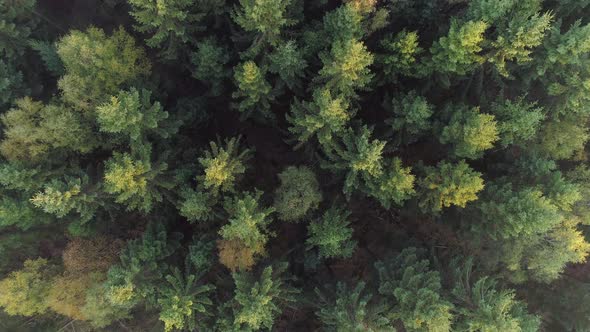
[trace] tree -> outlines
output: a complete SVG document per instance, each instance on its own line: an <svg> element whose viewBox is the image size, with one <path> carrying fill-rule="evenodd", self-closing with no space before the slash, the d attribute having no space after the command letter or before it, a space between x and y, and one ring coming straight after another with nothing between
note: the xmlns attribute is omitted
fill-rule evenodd
<svg viewBox="0 0 590 332"><path fill-rule="evenodd" d="M444 161L439 162L436 168L429 166L425 168L426 176L418 181L421 196L420 206L424 212L432 212L436 213L441 211L443 207L449 207L452 205L456 205L460 207L465 207L468 202L478 199L477 193L481 191L484 187L484 183L481 177L481 173L472 170L464 160L455 164Z"/></svg>
<svg viewBox="0 0 590 332"><path fill-rule="evenodd" d="M588 133L588 129L580 124L578 120L574 118L569 118L547 122L541 131L540 140L540 149L547 154L549 158L555 159L557 160L568 159L577 152L583 151L586 143L590 137Z"/></svg>
<svg viewBox="0 0 590 332"><path fill-rule="evenodd" d="M8 60L16 59L17 57L22 56L27 46L27 41L39 22L38 18L33 15L36 4L36 0L8 0L0 4L0 53L3 59Z"/></svg>
<svg viewBox="0 0 590 332"><path fill-rule="evenodd" d="M318 82L325 82L326 87L345 96L350 97L355 95L355 90L362 89L367 89L370 82L373 77L368 67L373 63L374 58L372 54L368 52L366 46L360 41L349 39L341 41L337 39L333 42L330 53L321 53L320 56L324 67L319 71Z"/></svg>
<svg viewBox="0 0 590 332"><path fill-rule="evenodd" d="M411 91L407 94L404 94L398 98L393 98L390 103L386 104L392 115L388 122L391 126L395 134L397 134L396 141L406 144L411 143L427 133L432 126L431 118L433 114L433 106L423 97L417 95L415 91Z"/></svg>
<svg viewBox="0 0 590 332"><path fill-rule="evenodd" d="M239 111L248 115L255 109L260 110L265 116L269 116L270 103L274 98L271 92L271 85L265 80L266 68L259 68L254 61L247 61L240 64L234 68L234 78L238 87L238 91L236 91L231 95L235 99L240 99L237 107Z"/></svg>
<svg viewBox="0 0 590 332"><path fill-rule="evenodd" d="M306 241L307 248L312 248L317 247L320 258L347 258L351 257L356 247L356 241L352 240L353 229L350 226L350 222L348 219L350 212L334 206L325 212L321 218L309 224L308 229L309 236Z"/></svg>
<svg viewBox="0 0 590 332"><path fill-rule="evenodd" d="M205 28L199 24L205 14L196 10L202 7L202 1L194 0L177 0L162 2L158 2L143 0L128 0L132 9L130 13L137 23L134 27L137 31L150 33L152 35L146 40L146 44L151 47L164 48L161 54L165 59L170 60L177 59L179 50L182 45L191 41L191 36L196 32L202 31Z"/></svg>
<svg viewBox="0 0 590 332"><path fill-rule="evenodd" d="M376 139L371 141L370 138L372 131L366 125L360 128L358 135L349 127L342 135L342 144L332 144L329 149L325 150L329 163L324 163L322 167L337 171L343 170L347 172L344 185L344 193L350 195L354 189L359 189L364 184L360 181L368 182L372 180L372 177L376 177L382 174L383 170L382 152L386 143Z"/></svg>
<svg viewBox="0 0 590 332"><path fill-rule="evenodd" d="M430 50L432 56L430 65L433 71L448 74L465 75L469 73L484 62L485 58L479 54L482 50L482 44L484 41L484 34L488 27L488 24L482 21L468 21L462 24L458 20L453 18L447 36L442 37L434 43Z"/></svg>
<svg viewBox="0 0 590 332"><path fill-rule="evenodd" d="M289 166L282 172L278 176L281 183L279 188L275 191L275 197L274 206L281 220L288 221L297 221L304 217L310 212L317 208L322 199L322 195L320 191L318 182L314 173L308 168L304 166L299 167Z"/></svg>
<svg viewBox="0 0 590 332"><path fill-rule="evenodd" d="M480 157L484 151L492 148L494 143L499 139L498 134L497 123L493 115L480 113L478 107L470 108L463 106L453 112L448 124L443 128L439 138L440 142L444 144L453 144L453 152L457 157L462 158L476 159Z"/></svg>
<svg viewBox="0 0 590 332"><path fill-rule="evenodd" d="M457 307L458 316L457 329L463 331L538 331L540 323L539 317L527 313L525 305L515 299L515 294L513 290L496 290L496 280L488 277L482 277L472 284L470 277L472 274L472 263L469 259L464 267L459 269L456 274L456 282L452 292L458 304Z"/></svg>
<svg viewBox="0 0 590 332"><path fill-rule="evenodd" d="M418 63L418 57L425 51L419 45L419 37L417 31L411 31L403 30L394 36L389 35L382 39L380 44L385 53L378 55L377 61L383 68L385 76L385 80L389 82L396 82L399 76L419 76Z"/></svg>
<svg viewBox="0 0 590 332"><path fill-rule="evenodd" d="M158 288L159 296L158 301L158 305L160 309L160 320L164 322L166 332L178 329L178 330L187 329L194 330L200 322L197 316L208 314L207 307L212 305L212 301L207 297L207 293L213 290L214 286L207 284L203 285L198 283L196 276L192 274L187 276L183 276L179 269L175 268L171 273L164 278L168 282L162 287Z"/></svg>
<svg viewBox="0 0 590 332"><path fill-rule="evenodd" d="M151 72L151 64L147 58L144 50L136 45L134 39L121 28L115 30L111 36L106 36L103 30L91 26L86 32L74 30L60 40L57 44L57 51L64 65L66 74L59 80L58 85L62 93L63 100L72 105L86 111L104 101L105 97L117 93L119 89L145 78Z"/></svg>
<svg viewBox="0 0 590 332"><path fill-rule="evenodd" d="M157 127L161 127L161 122L168 118L168 112L163 111L159 102L151 103L150 98L151 92L143 89L140 91L132 87L129 91L120 91L117 96L112 96L109 102L101 105L97 107L97 118L101 131L114 134L122 134L129 137L132 141L139 141L149 131L154 131L166 137L166 133Z"/></svg>
<svg viewBox="0 0 590 332"><path fill-rule="evenodd" d="M288 17L288 9L293 0L280 0L276 1L270 0L239 0L240 7L235 6L232 16L233 20L241 27L248 32L256 33L256 38L248 53L254 55L258 53L264 42L276 46L280 40L281 29L294 25L296 21Z"/></svg>
<svg viewBox="0 0 590 332"><path fill-rule="evenodd" d="M523 145L532 140L536 135L541 126L541 122L546 118L542 107L537 107L537 103L527 103L523 98L519 98L514 101L508 99L492 104L491 113L494 114L498 123L497 130L498 128L499 143L504 147L514 144L517 145Z"/></svg>
<svg viewBox="0 0 590 332"><path fill-rule="evenodd" d="M231 70L232 69L225 67L230 60L228 50L223 46L219 45L216 39L212 38L205 38L197 44L197 50L191 54L192 71L193 77L203 82L211 87L211 94L215 96L220 95L222 92L224 80L231 76Z"/></svg>
<svg viewBox="0 0 590 332"><path fill-rule="evenodd" d="M414 187L415 177L411 172L411 167L403 167L401 159L394 157L389 163L385 165L384 170L379 176L367 183L367 193L378 200L384 208L389 209L392 204L400 206L407 200L412 197L415 193Z"/></svg>
<svg viewBox="0 0 590 332"><path fill-rule="evenodd" d="M198 190L186 189L180 193L183 199L180 204L179 213L191 222L198 221L207 221L213 219L215 215L215 213L213 209L215 204L217 203L215 197L211 194L207 192Z"/></svg>
<svg viewBox="0 0 590 332"><path fill-rule="evenodd" d="M229 223L221 227L219 233L225 241L239 241L240 247L250 251L254 255L258 255L264 252L264 248L269 237L267 227L271 220L269 216L274 212L274 208L267 208L263 209L259 207L259 202L262 192L258 191L254 193L245 193L240 197L228 198L224 203L224 208L229 216ZM223 260L220 262L229 268L233 266ZM251 265L249 266L239 266L239 269L249 269ZM220 253L220 260L226 256Z"/></svg>
<svg viewBox="0 0 590 332"><path fill-rule="evenodd" d="M443 298L441 281L439 273L430 269L430 262L419 257L422 253L415 248L411 247L405 249L396 256L386 261L377 262L375 266L379 274L379 293L388 298L394 305L389 318L393 320L400 319L407 331L450 331L453 318L452 311L453 305Z"/></svg>
<svg viewBox="0 0 590 332"><path fill-rule="evenodd" d="M159 180L158 178L167 167L166 163L159 163L153 166L151 162L133 158L130 154L115 152L111 158L106 161L104 178L105 184L105 191L116 196L115 201L126 205L128 210L138 210L148 213L153 207L154 203L161 202L163 197L160 189L169 187L168 183Z"/></svg>
<svg viewBox="0 0 590 332"><path fill-rule="evenodd" d="M0 294L0 306L10 315L16 315L31 316L45 313L48 308L47 298L50 288L53 269L46 259L39 258L35 260L26 260L22 269L12 272L5 278L0 281L0 286L3 290Z"/></svg>
<svg viewBox="0 0 590 332"><path fill-rule="evenodd" d="M474 207L482 225L475 224L471 227L478 229L494 238L500 237L505 238L524 236L533 236L536 234L543 234L560 223L563 217L559 212L557 206L538 189L532 188L523 188L515 190L510 183L504 184L498 184L492 183L487 186L479 200L475 203Z"/></svg>
<svg viewBox="0 0 590 332"><path fill-rule="evenodd" d="M341 41L361 39L364 33L362 24L363 16L361 12L354 5L354 4L350 2L340 6L334 10L327 13L323 18L323 28L325 36L328 40Z"/></svg>
<svg viewBox="0 0 590 332"><path fill-rule="evenodd" d="M258 277L246 272L232 274L235 283L234 308L234 327L240 330L257 330L264 328L271 330L277 316L281 314L284 306L295 301L294 295L299 292L287 284L289 279L284 276L288 263L281 263L274 266L267 266Z"/></svg>
<svg viewBox="0 0 590 332"><path fill-rule="evenodd" d="M317 304L316 314L321 320L326 331L374 332L381 331L396 331L387 317L388 307L383 303L375 299L374 295L369 292L365 292L365 282L358 282L354 288L350 289L343 282L337 282L335 292L332 288L327 296L320 291L316 287L315 292L319 301Z"/></svg>
<svg viewBox="0 0 590 332"><path fill-rule="evenodd" d="M12 63L0 60L0 107L3 107L12 103L15 99L23 94L28 92L26 88L23 85L23 76L22 72L18 71Z"/></svg>
<svg viewBox="0 0 590 332"><path fill-rule="evenodd" d="M313 91L313 102L300 101L296 99L291 105L291 114L286 115L287 120L291 125L288 130L296 137L299 142L296 146L296 148L302 144L308 142L315 134L321 146L330 146L333 142L335 136L345 131L345 126L354 115L354 111L349 109L350 105L348 101L345 97L340 95L334 96L329 89L321 89Z"/></svg>
<svg viewBox="0 0 590 332"><path fill-rule="evenodd" d="M282 81L291 89L300 85L299 81L304 77L304 71L307 65L302 52L297 46L296 41L290 40L280 44L269 55L269 59L270 63L269 70L271 73L278 74Z"/></svg>
<svg viewBox="0 0 590 332"><path fill-rule="evenodd" d="M98 141L92 132L91 124L86 121L76 112L67 107L60 105L44 105L27 97L16 102L16 107L1 115L0 119L4 127L4 138L0 144L0 152L8 159L12 161L29 161L34 162L42 160L52 152L56 153L59 151L66 152L70 151L82 153L88 153L98 145Z"/></svg>
<svg viewBox="0 0 590 332"><path fill-rule="evenodd" d="M206 189L215 194L220 191L223 192L233 192L236 183L240 176L244 174L246 169L245 163L249 159L251 150L247 149L240 151L239 142L240 144L240 137L225 140L225 148L218 143L210 142L210 151L204 151L204 157L197 159L204 170L204 175L197 176L197 181Z"/></svg>

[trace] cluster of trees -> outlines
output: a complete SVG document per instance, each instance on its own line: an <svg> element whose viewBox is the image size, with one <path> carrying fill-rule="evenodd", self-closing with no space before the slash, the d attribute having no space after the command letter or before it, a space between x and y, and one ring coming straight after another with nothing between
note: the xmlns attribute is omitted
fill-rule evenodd
<svg viewBox="0 0 590 332"><path fill-rule="evenodd" d="M68 5L30 0L0 0L0 301L2 330L20 330L161 331L583 331L590 327L588 257L590 250L590 172L586 144L590 138L590 0L313 0L168 0L73 0Z"/></svg>

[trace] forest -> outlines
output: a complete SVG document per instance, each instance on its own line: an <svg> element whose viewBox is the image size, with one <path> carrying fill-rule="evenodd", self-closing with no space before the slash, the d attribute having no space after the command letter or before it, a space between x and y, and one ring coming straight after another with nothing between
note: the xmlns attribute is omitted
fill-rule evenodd
<svg viewBox="0 0 590 332"><path fill-rule="evenodd" d="M590 0L0 0L0 332L302 331L365 332L590 332L590 145Z"/></svg>

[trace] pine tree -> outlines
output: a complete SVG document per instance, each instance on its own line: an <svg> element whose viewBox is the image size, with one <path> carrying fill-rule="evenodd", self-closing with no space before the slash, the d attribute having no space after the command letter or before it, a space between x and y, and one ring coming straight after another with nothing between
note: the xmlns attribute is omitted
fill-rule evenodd
<svg viewBox="0 0 590 332"><path fill-rule="evenodd" d="M220 191L223 192L233 192L235 185L239 178L245 173L246 167L245 163L250 158L250 150L246 149L240 151L240 138L225 139L225 147L218 143L210 142L210 151L204 151L204 157L197 159L204 170L204 175L197 176L197 181L206 189L215 194Z"/></svg>
<svg viewBox="0 0 590 332"><path fill-rule="evenodd" d="M249 116L254 109L261 111L264 116L269 116L270 108L270 103L274 98L271 92L271 85L265 80L266 68L259 68L254 61L247 61L240 64L234 68L234 78L238 87L238 91L233 92L232 97L240 100L237 107L240 112L245 113L245 117Z"/></svg>
<svg viewBox="0 0 590 332"><path fill-rule="evenodd" d="M450 207L452 204L460 207L465 207L468 202L477 200L477 195L484 187L484 183L481 177L481 173L472 170L466 162L463 160L455 164L444 161L440 162L436 168L430 166L425 168L426 176L418 181L421 196L420 207L425 212L432 212L437 213L441 211L443 207Z"/></svg>
<svg viewBox="0 0 590 332"><path fill-rule="evenodd" d="M375 299L374 295L369 292L365 292L365 282L358 282L354 288L350 289L343 283L337 282L335 291L331 289L330 294L326 295L316 288L315 290L318 300L316 314L322 322L325 331L373 332L377 332L396 331L386 316L389 308L383 303Z"/></svg>
<svg viewBox="0 0 590 332"><path fill-rule="evenodd" d="M497 123L494 116L489 114L480 113L479 108L469 108L465 106L461 106L454 110L448 123L442 130L439 139L442 144L453 144L453 152L457 157L462 158L477 159L481 157L483 152L493 147L493 144L499 139L498 134Z"/></svg>
<svg viewBox="0 0 590 332"><path fill-rule="evenodd" d="M115 30L111 36L107 36L102 29L91 27L85 32L74 30L60 40L57 44L57 51L64 65L66 74L59 80L58 85L62 93L63 100L83 110L88 110L104 100L106 96L115 94L120 89L146 77L151 72L151 65L143 49L137 46L133 38L122 28Z"/></svg>
<svg viewBox="0 0 590 332"><path fill-rule="evenodd" d="M151 92L143 89L140 91L132 87L129 91L120 91L117 96L112 96L109 102L101 105L97 107L97 118L101 131L114 134L122 134L129 137L132 141L139 141L149 131L155 131L165 137L168 135L158 128L164 120L168 117L168 113L163 111L159 102L150 103Z"/></svg>
<svg viewBox="0 0 590 332"><path fill-rule="evenodd" d="M404 144L412 143L425 134L431 129L432 125L431 118L433 114L433 106L423 97L417 95L415 91L411 91L407 94L403 94L400 98L393 98L390 103L387 101L386 105L393 115L388 121L392 128L397 141Z"/></svg>
<svg viewBox="0 0 590 332"><path fill-rule="evenodd" d="M434 43L430 50L432 55L431 62L432 71L448 74L465 75L469 73L484 62L485 58L480 54L484 40L484 33L488 27L487 23L480 21L469 21L462 24L458 20L453 18L447 36L442 37Z"/></svg>
<svg viewBox="0 0 590 332"><path fill-rule="evenodd" d="M104 187L106 192L115 195L115 202L125 204L128 210L137 210L145 212L150 212L154 204L163 200L161 189L169 188L169 183L160 180L159 177L167 168L166 163L158 163L154 165L149 161L138 159L127 153L121 153L115 152L111 158L105 162Z"/></svg>
<svg viewBox="0 0 590 332"><path fill-rule="evenodd" d="M409 331L450 331L453 318L452 311L453 305L443 298L441 280L439 273L430 269L430 261L420 258L421 252L415 248L411 247L405 249L396 256L386 261L380 261L375 264L379 274L379 293L386 297L395 304L392 309L390 318L394 320L399 319L403 322L405 329Z"/></svg>
<svg viewBox="0 0 590 332"><path fill-rule="evenodd" d="M328 40L340 41L353 40L357 40L362 38L364 33L362 23L363 17L361 12L355 8L354 4L350 2L340 6L334 10L327 13L323 18L323 28L325 36Z"/></svg>
<svg viewBox="0 0 590 332"><path fill-rule="evenodd" d="M325 212L321 218L310 223L308 227L309 236L306 241L306 246L309 248L317 247L320 258L347 258L351 257L356 247L356 241L352 239L353 230L350 226L349 216L350 212L334 206Z"/></svg>
<svg viewBox="0 0 590 332"><path fill-rule="evenodd" d="M278 176L281 183L279 188L275 191L275 197L274 206L281 220L288 221L297 221L304 217L310 212L317 208L322 199L322 195L319 189L319 184L314 173L308 168L304 166L299 167L289 166L282 172Z"/></svg>
<svg viewBox="0 0 590 332"><path fill-rule="evenodd" d="M235 273L232 275L235 283L234 308L234 327L239 330L255 331L263 328L271 330L274 324L275 319L282 313L284 307L290 303L295 301L295 295L299 291L288 285L289 279L284 276L288 263L281 263L274 266L267 266L258 277L249 273Z"/></svg>
<svg viewBox="0 0 590 332"><path fill-rule="evenodd" d="M56 77L62 76L65 72L64 66L57 52L56 44L47 42L48 41L31 40L28 45L34 50L38 52L46 68L50 73Z"/></svg>
<svg viewBox="0 0 590 332"><path fill-rule="evenodd" d="M345 126L354 115L354 111L349 109L350 107L349 103L345 97L340 95L333 95L329 89L321 89L313 91L313 102L300 101L296 99L291 106L291 113L286 116L287 120L291 125L288 130L296 137L299 142L296 148L302 144L308 142L315 134L319 143L323 146L329 146L333 144L334 136L344 132Z"/></svg>

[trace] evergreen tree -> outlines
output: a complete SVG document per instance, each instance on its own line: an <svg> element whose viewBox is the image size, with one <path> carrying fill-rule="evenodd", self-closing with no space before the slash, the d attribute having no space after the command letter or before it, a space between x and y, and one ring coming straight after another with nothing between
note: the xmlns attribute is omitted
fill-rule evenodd
<svg viewBox="0 0 590 332"><path fill-rule="evenodd" d="M512 144L519 145L524 145L535 137L545 117L542 107L537 107L536 103L527 103L522 97L514 101L508 100L493 104L491 110L498 122L497 130L498 129L499 142L504 148Z"/></svg>
<svg viewBox="0 0 590 332"><path fill-rule="evenodd" d="M261 111L263 115L267 116L269 115L270 103L274 98L271 92L271 85L265 80L266 68L259 68L254 61L246 61L234 68L234 78L238 86L238 90L232 94L232 98L240 100L237 106L238 110L247 116L255 109Z"/></svg>
<svg viewBox="0 0 590 332"><path fill-rule="evenodd" d="M382 39L380 44L384 51L384 54L380 54L377 58L377 62L382 66L385 76L385 80L389 82L396 82L399 76L419 76L418 62L418 58L424 51L419 45L419 39L417 31L408 32L407 30L403 30L394 36L389 35Z"/></svg>
<svg viewBox="0 0 590 332"><path fill-rule="evenodd" d="M289 280L284 275L288 265L287 263L281 263L274 266L269 266L264 269L259 277L245 272L232 274L235 283L234 308L234 327L239 330L254 331L259 330L263 328L271 330L274 324L275 319L282 313L284 307L290 303L295 301L295 295L299 292L287 284Z"/></svg>
<svg viewBox="0 0 590 332"><path fill-rule="evenodd" d="M377 262L375 265L379 273L379 293L385 296L395 304L391 312L391 320L401 319L407 331L450 331L453 318L451 311L454 306L441 296L442 288L439 272L431 270L429 261L420 258L420 252L415 248L405 248L401 253L387 261Z"/></svg>
<svg viewBox="0 0 590 332"><path fill-rule="evenodd" d="M415 177L411 172L411 167L403 167L401 159L396 157L392 159L390 163L385 165L384 170L381 175L373 179L368 183L367 192L370 196L376 198L384 208L389 209L393 203L393 205L401 206L405 201L412 197L415 193L414 187Z"/></svg>
<svg viewBox="0 0 590 332"><path fill-rule="evenodd" d="M197 176L197 181L206 189L215 193L220 192L232 192L239 177L245 173L246 167L245 162L250 158L250 150L246 149L241 151L239 146L240 138L225 139L225 148L219 144L214 142L210 142L210 151L204 151L204 157L197 159L204 170L204 175Z"/></svg>
<svg viewBox="0 0 590 332"><path fill-rule="evenodd" d="M309 236L306 241L307 248L312 248L317 247L320 258L335 258L333 257L347 258L351 257L356 247L356 241L352 239L353 230L350 226L349 216L350 212L333 206L325 212L321 218L309 224L308 229Z"/></svg>
<svg viewBox="0 0 590 332"><path fill-rule="evenodd" d="M198 43L196 51L191 54L191 62L193 66L191 69L194 77L211 87L211 94L215 96L220 95L222 92L224 80L228 79L231 75L231 70L226 66L229 61L229 53L227 49L218 43L216 39L212 38L206 38Z"/></svg>
<svg viewBox="0 0 590 332"><path fill-rule="evenodd" d="M284 171L279 174L280 186L276 191L275 196L274 206L281 220L288 221L297 221L304 217L310 212L317 208L322 199L322 195L319 189L319 185L315 175L310 169L304 166L299 167L289 166Z"/></svg>
<svg viewBox="0 0 590 332"><path fill-rule="evenodd" d="M343 283L337 282L335 291L333 290L327 295L323 294L319 289L315 289L318 299L316 314L321 320L326 331L374 332L395 331L386 315L388 310L387 306L375 299L374 295L365 291L365 282L358 282L354 288L350 289Z"/></svg>
<svg viewBox="0 0 590 332"><path fill-rule="evenodd" d="M431 118L433 114L433 108L424 97L417 95L415 91L412 91L407 94L402 95L401 98L393 98L390 103L385 104L394 117L388 120L396 136L396 140L405 144L414 142L417 139L426 134L428 130L432 127Z"/></svg>
<svg viewBox="0 0 590 332"><path fill-rule="evenodd" d="M432 212L436 213L441 211L443 207L449 207L452 205L456 205L460 207L465 207L467 203L478 198L477 193L481 191L484 187L484 183L481 177L481 173L472 170L464 160L454 164L444 161L440 162L436 168L430 166L425 168L426 176L418 181L421 197L420 206L424 212Z"/></svg>
<svg viewBox="0 0 590 332"><path fill-rule="evenodd" d="M286 42L279 44L273 52L269 54L269 59L270 63L269 70L271 73L278 74L282 81L291 89L300 86L300 81L304 76L304 71L308 65L303 57L302 51L298 47L295 41L290 40Z"/></svg>

